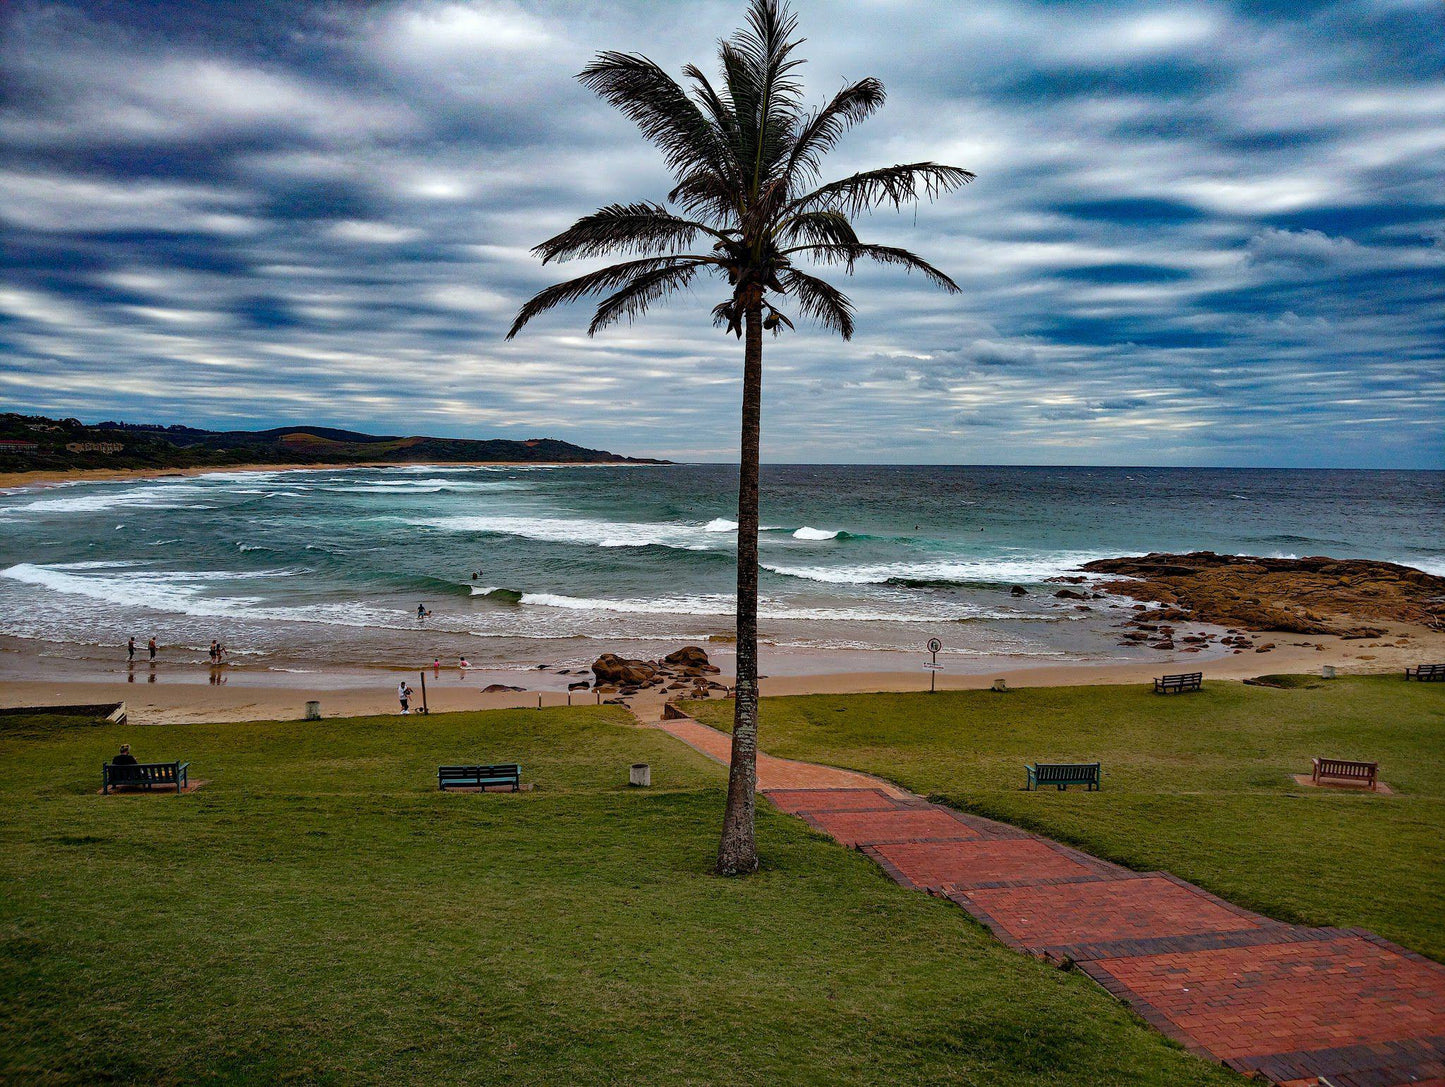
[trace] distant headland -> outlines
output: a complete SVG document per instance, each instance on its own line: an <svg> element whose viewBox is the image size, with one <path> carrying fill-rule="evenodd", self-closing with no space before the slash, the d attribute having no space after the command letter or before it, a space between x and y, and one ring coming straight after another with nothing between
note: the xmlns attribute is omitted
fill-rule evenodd
<svg viewBox="0 0 1445 1087"><path fill-rule="evenodd" d="M500 463L650 464L668 463L581 447L555 438L520 440L381 435L308 425L281 427L257 431L215 431L179 425L166 426L109 421L87 425L75 419L0 413L0 473L64 473L72 471L224 468L245 466L314 465Z"/></svg>

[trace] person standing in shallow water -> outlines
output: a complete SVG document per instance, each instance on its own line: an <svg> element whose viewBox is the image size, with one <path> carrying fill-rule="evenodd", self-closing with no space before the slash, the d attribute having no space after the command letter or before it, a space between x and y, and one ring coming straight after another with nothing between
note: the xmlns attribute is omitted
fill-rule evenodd
<svg viewBox="0 0 1445 1087"><path fill-rule="evenodd" d="M148 646L149 659L153 664L156 659L157 653L157 643L154 637L149 639Z"/></svg>
<svg viewBox="0 0 1445 1087"><path fill-rule="evenodd" d="M133 662L136 650L136 645L134 637L130 637L127 644L128 656L128 661Z"/></svg>

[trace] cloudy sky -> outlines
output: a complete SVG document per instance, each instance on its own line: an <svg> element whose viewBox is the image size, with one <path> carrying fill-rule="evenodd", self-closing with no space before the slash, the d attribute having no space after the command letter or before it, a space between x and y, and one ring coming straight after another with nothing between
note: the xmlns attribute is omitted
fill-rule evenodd
<svg viewBox="0 0 1445 1087"><path fill-rule="evenodd" d="M832 173L926 158L971 168L979 180L933 206L866 219L865 238L912 247L956 277L964 293L947 297L894 270L866 270L844 286L859 308L858 335L847 344L811 327L766 343L765 459L777 461L1165 464L1445 467L1445 5L1436 0L1091 3L1012 0L798 0L812 98L868 74L887 84L889 104L835 152ZM581 214L614 200L661 199L670 186L657 153L571 77L600 48L642 51L670 69L711 59L715 40L738 24L742 2L559 2L247 3L120 0L62 4L9 0L0 14L0 261L0 404L16 411L238 427L310 422L402 433L561 438L631 453L704 460L734 457L740 345L711 327L706 313L726 292L708 282L636 324L586 338L587 308L553 311L508 344L501 337L520 302L556 278L528 249Z"/></svg>

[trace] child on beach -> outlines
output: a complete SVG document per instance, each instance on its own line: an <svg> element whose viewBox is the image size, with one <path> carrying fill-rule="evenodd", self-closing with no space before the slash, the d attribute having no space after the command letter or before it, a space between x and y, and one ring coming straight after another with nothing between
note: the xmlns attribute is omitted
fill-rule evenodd
<svg viewBox="0 0 1445 1087"><path fill-rule="evenodd" d="M128 661L133 661L135 656L136 646L134 637L130 637L127 644L128 656Z"/></svg>
<svg viewBox="0 0 1445 1087"><path fill-rule="evenodd" d="M149 659L153 664L156 659L157 653L157 644L156 639L153 637L149 639L148 645Z"/></svg>
<svg viewBox="0 0 1445 1087"><path fill-rule="evenodd" d="M401 709L401 714L405 715L409 714L409 702L412 695L413 691L405 681L400 681L397 692Z"/></svg>
<svg viewBox="0 0 1445 1087"><path fill-rule="evenodd" d="M459 658L459 668L463 670L468 669L470 666L469 662L464 656Z"/></svg>

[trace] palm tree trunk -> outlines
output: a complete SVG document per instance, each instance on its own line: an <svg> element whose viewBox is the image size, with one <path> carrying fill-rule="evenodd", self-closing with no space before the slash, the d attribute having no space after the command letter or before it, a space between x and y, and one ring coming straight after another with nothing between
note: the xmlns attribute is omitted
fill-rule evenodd
<svg viewBox="0 0 1445 1087"><path fill-rule="evenodd" d="M727 803L716 871L721 875L739 875L757 870L758 860L754 835L758 706L757 621L758 584L759 478L760 412L762 385L762 318L760 301L749 303L745 315L745 349L743 381L737 543L736 650L736 694Z"/></svg>

